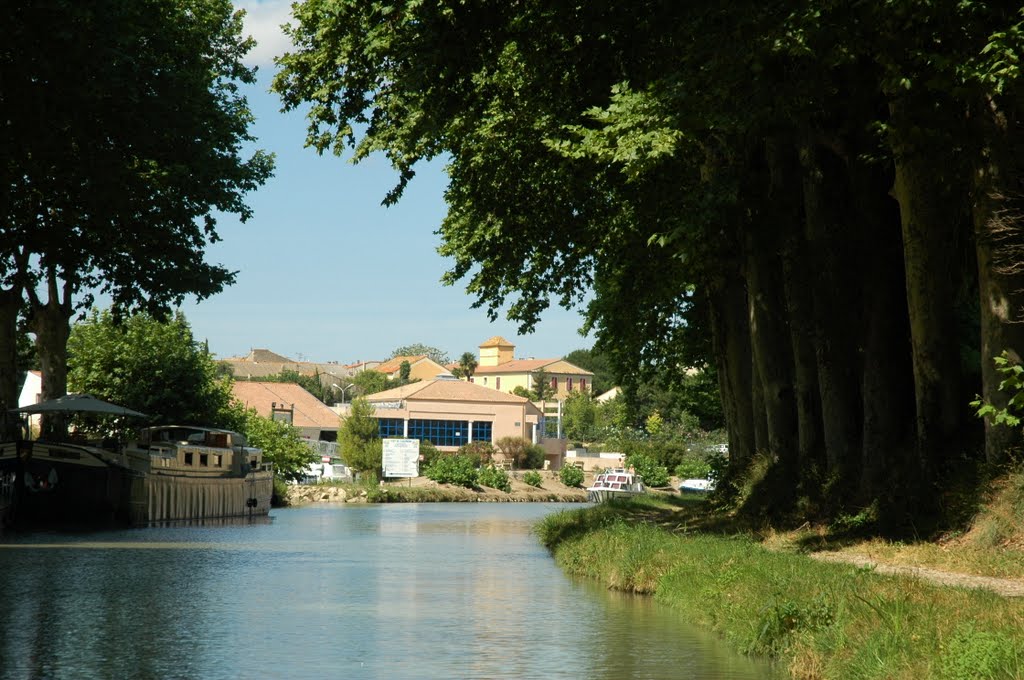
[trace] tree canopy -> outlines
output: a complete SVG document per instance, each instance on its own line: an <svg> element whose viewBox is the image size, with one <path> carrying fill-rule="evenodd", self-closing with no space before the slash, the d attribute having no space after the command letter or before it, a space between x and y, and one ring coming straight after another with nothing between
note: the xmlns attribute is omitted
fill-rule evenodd
<svg viewBox="0 0 1024 680"><path fill-rule="evenodd" d="M449 358L446 352L438 348L419 343L400 346L394 349L388 358L394 358L402 356L408 357L424 355L443 366L449 363Z"/></svg>
<svg viewBox="0 0 1024 680"><path fill-rule="evenodd" d="M397 201L420 161L448 155L448 213L440 226L441 254L452 259L446 283L461 282L493 319L501 311L530 331L548 304L579 305L587 288L595 294L585 308L585 322L629 397L656 374L685 377L684 369L714 366L729 434L730 462L721 490L752 474L747 510L833 514L876 502L893 522L934 510L935 486L955 478L962 451L985 451L974 458L998 464L1020 443L1020 432L987 424L983 444L966 406L976 390L997 407L1005 400L991 359L1007 348L1015 358L1024 353L1022 261L1024 233L1019 193L1023 92L1018 56L1024 48L1024 25L1017 5L990 3L595 2L581 3L391 3L369 0L305 0L294 8L293 51L282 58L274 85L288 109L310 103L308 143L319 151L351 152L356 162L382 151L401 175L385 203Z"/></svg>
<svg viewBox="0 0 1024 680"><path fill-rule="evenodd" d="M69 384L75 391L88 393L101 399L145 413L152 418L152 424L176 424L210 426L228 426L228 410L232 397L229 379L219 378L215 363L203 344L195 340L188 322L180 312L163 322L143 312L117 321L109 310L91 312L90 317L73 325L68 342L69 364Z"/></svg>
<svg viewBox="0 0 1024 680"><path fill-rule="evenodd" d="M111 297L115 315L141 308L160 315L191 294L202 300L233 282L235 273L205 260L206 246L219 240L215 213L237 214L244 222L251 213L242 196L262 184L272 171L272 158L261 151L243 151L254 140L248 131L253 118L237 84L254 82L254 71L240 62L254 42L242 37L242 19L228 0L158 0L82 2L58 0L45 3L4 3L0 15L5 31L0 54L0 103L5 123L0 129L0 187L0 227L5 235L0 251L0 372L1 398L9 404L8 379L15 362L7 341L23 302L27 305L29 328L34 334L43 374L43 397L58 397L66 391L66 346L70 319L78 307L89 307L97 291Z"/></svg>

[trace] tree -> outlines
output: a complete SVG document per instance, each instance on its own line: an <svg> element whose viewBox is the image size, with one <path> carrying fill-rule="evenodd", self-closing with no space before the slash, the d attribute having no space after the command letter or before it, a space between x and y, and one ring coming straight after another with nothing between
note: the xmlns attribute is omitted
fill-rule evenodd
<svg viewBox="0 0 1024 680"><path fill-rule="evenodd" d="M399 378L399 382L402 384L406 384L409 382L411 371L411 363L407 360L403 360L400 365Z"/></svg>
<svg viewBox="0 0 1024 680"><path fill-rule="evenodd" d="M218 377L216 365L203 344L195 340L188 322L180 312L164 321L143 312L117 321L109 310L91 312L90 317L72 326L68 341L69 367L68 382L75 391L89 393L101 399L137 410L150 416L153 424L178 424L226 427L231 396L231 380Z"/></svg>
<svg viewBox="0 0 1024 680"><path fill-rule="evenodd" d="M532 393L534 401L546 401L554 397L556 393L555 389L552 385L548 374L544 369L540 369L533 374L533 378Z"/></svg>
<svg viewBox="0 0 1024 680"><path fill-rule="evenodd" d="M43 398L53 398L66 393L68 322L78 308L90 306L96 291L110 295L115 315L141 308L159 315L191 294L202 300L233 282L235 273L204 260L206 246L219 240L214 212L238 214L244 222L251 214L241 197L264 182L271 172L273 158L257 150L244 159L241 147L253 141L247 129L253 119L236 83L254 83L254 72L240 63L253 41L242 38L242 20L227 0L144 0L128 4L106 0L94 3L4 4L0 20L8 29L0 56L0 106L6 113L0 144L6 151L0 165L4 200L0 201L0 224L6 236L0 251L0 327L10 329L23 299L28 305L28 326L34 335L43 375ZM12 370L14 354L0 341L0 377Z"/></svg>
<svg viewBox="0 0 1024 680"><path fill-rule="evenodd" d="M471 379L478 365L478 362L475 354L471 352L464 352L459 358L459 365L452 371L455 376L459 378L463 378L467 380Z"/></svg>
<svg viewBox="0 0 1024 680"><path fill-rule="evenodd" d="M373 369L362 371L351 377L352 384L355 385L356 392L362 396L366 396L389 389L395 386L392 380L386 375Z"/></svg>
<svg viewBox="0 0 1024 680"><path fill-rule="evenodd" d="M261 449L265 461L273 463L275 475L281 479L297 481L302 478L307 467L318 460L318 453L305 443L300 436L298 430L288 423L259 416L255 409L247 409L239 403L234 402L238 424L236 429L246 435L248 445Z"/></svg>
<svg viewBox="0 0 1024 680"><path fill-rule="evenodd" d="M331 387L323 383L318 372L313 375L304 375L292 369L285 368L279 373L273 375L249 378L248 380L254 382L272 382L297 384L321 401L326 404L332 391Z"/></svg>
<svg viewBox="0 0 1024 680"><path fill-rule="evenodd" d="M361 396L352 400L349 414L343 419L338 439L343 460L355 470L361 473L373 473L378 479L382 470L382 447L377 420L374 415L374 407Z"/></svg>
<svg viewBox="0 0 1024 680"><path fill-rule="evenodd" d="M989 361L1003 350L1024 354L1020 257L1024 250L1024 206L1015 187L1024 139L1020 120L1024 78L1016 63L1024 45L1024 24L1011 4L841 3L822 6L742 2L721 6L667 2L514 4L483 12L457 2L394 4L373 1L309 0L296 6L293 43L274 85L289 109L310 101L310 145L339 153L351 146L356 161L383 150L401 176L384 202L397 202L420 160L447 156L449 212L440 226L441 253L453 262L444 282L464 285L493 319L503 310L527 332L550 302L585 305L584 327L611 364L630 405L658 374L683 382L683 367L713 366L729 438L729 479L744 476L761 450L772 463L743 502L750 513L798 511L830 515L878 501L885 516L896 522L933 510L934 490L955 468L953 455L974 448L965 419L969 380L980 374L985 401L1000 409L999 376ZM1020 436L1004 437L988 426L985 441L988 461L1000 462ZM974 355L980 335L983 363L963 371L958 357Z"/></svg>
<svg viewBox="0 0 1024 680"><path fill-rule="evenodd" d="M393 350L389 358L393 358L403 356L408 357L425 355L437 363L443 366L449 363L449 358L446 352L437 348L420 343L397 347Z"/></svg>
<svg viewBox="0 0 1024 680"><path fill-rule="evenodd" d="M602 394L616 385L617 381L610 360L601 352L590 349L577 349L565 355L564 360L594 374L591 390L595 396Z"/></svg>
<svg viewBox="0 0 1024 680"><path fill-rule="evenodd" d="M597 404L591 393L582 391L572 391L564 402L562 412L563 430L567 438L578 441L586 441L592 439L597 419Z"/></svg>

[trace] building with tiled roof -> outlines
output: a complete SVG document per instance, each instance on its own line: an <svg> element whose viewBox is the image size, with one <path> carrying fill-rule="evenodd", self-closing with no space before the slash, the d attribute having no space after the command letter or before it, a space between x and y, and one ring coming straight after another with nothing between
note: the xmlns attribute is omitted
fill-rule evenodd
<svg viewBox="0 0 1024 680"><path fill-rule="evenodd" d="M518 387L528 390L533 390L535 376L543 370L555 392L554 400L562 400L571 392L576 390L589 391L593 383L593 373L580 368L562 359L514 359L515 346L500 336L495 336L480 344L479 363L471 379L474 383L506 392L512 392Z"/></svg>
<svg viewBox="0 0 1024 680"><path fill-rule="evenodd" d="M374 408L382 437L394 437L427 440L442 450L453 450L472 441L495 442L504 437L520 437L545 446L556 465L560 464L563 449L561 440L545 440L543 436L543 414L528 399L480 385L451 378L443 378L412 383L368 396L367 400Z"/></svg>
<svg viewBox="0 0 1024 680"><path fill-rule="evenodd" d="M400 377L402 363L408 361L410 365L410 380L432 380L441 376L451 376L450 371L444 366L425 355L417 355L413 356L395 356L372 369L385 374L392 379L396 379Z"/></svg>
<svg viewBox="0 0 1024 680"><path fill-rule="evenodd" d="M292 371L305 376L319 376L321 384L327 387L342 388L351 381L347 379L356 372L348 367L332 362L325 363L297 361L265 349L252 349L249 354L243 357L233 357L220 360L221 364L228 367L236 381L256 380L279 375L286 371Z"/></svg>
<svg viewBox="0 0 1024 680"><path fill-rule="evenodd" d="M248 408L254 408L260 416L288 421L298 429L303 437L321 441L336 441L340 422L338 415L314 396L297 384L291 383L238 381L232 384L232 391L234 398Z"/></svg>

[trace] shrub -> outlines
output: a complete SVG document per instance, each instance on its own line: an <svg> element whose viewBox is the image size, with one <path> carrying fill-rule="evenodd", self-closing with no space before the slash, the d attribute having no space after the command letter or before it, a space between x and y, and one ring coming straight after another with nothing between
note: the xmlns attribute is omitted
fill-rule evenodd
<svg viewBox="0 0 1024 680"><path fill-rule="evenodd" d="M643 479L646 485L653 487L659 487L668 485L669 481L669 477L667 468L657 463L657 461L650 457L642 454L632 454L626 456L626 465L633 468Z"/></svg>
<svg viewBox="0 0 1024 680"><path fill-rule="evenodd" d="M584 478L583 470L574 466L563 466L559 472L559 478L562 483L570 487L577 487L581 486Z"/></svg>
<svg viewBox="0 0 1024 680"><path fill-rule="evenodd" d="M490 463L495 452L495 448L490 442L482 441L475 441L463 445L458 449L457 454L469 457L474 460L476 465L480 466Z"/></svg>
<svg viewBox="0 0 1024 680"><path fill-rule="evenodd" d="M543 447L539 445L531 445L525 449L525 455L522 463L522 467L530 469L539 469L543 468L545 460L545 451Z"/></svg>
<svg viewBox="0 0 1024 680"><path fill-rule="evenodd" d="M499 439L496 443L497 448L518 467L521 467L527 456L528 449L532 447L532 443L522 437L515 437L509 436Z"/></svg>
<svg viewBox="0 0 1024 680"><path fill-rule="evenodd" d="M711 473L712 468L705 458L689 458L684 460L675 467L674 472L675 476L684 479L698 479L707 478Z"/></svg>
<svg viewBox="0 0 1024 680"><path fill-rule="evenodd" d="M283 507L288 505L288 487L286 481L281 477L275 474L273 478L271 505L274 507Z"/></svg>
<svg viewBox="0 0 1024 680"><path fill-rule="evenodd" d="M531 470L523 474L523 482L531 486L539 488L542 482L542 478L540 474L533 470Z"/></svg>
<svg viewBox="0 0 1024 680"><path fill-rule="evenodd" d="M508 475L505 470L499 469L490 465L480 469L477 478L477 483L483 486L499 489L507 493L511 491L511 484Z"/></svg>
<svg viewBox="0 0 1024 680"><path fill-rule="evenodd" d="M456 455L441 455L430 465L425 469L425 476L434 481L440 483L453 484L470 488L474 487L477 481L478 472L473 460L469 457Z"/></svg>
<svg viewBox="0 0 1024 680"><path fill-rule="evenodd" d="M428 440L422 440L420 443L420 455L422 459L420 469L424 470L428 467L438 458L444 454Z"/></svg>

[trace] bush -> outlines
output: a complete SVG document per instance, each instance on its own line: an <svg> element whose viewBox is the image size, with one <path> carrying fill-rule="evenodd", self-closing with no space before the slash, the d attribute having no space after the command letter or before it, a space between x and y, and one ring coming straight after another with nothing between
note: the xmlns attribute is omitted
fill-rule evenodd
<svg viewBox="0 0 1024 680"><path fill-rule="evenodd" d="M477 484L484 486L499 489L507 493L511 491L511 484L507 473L503 470L490 465L481 469L477 476Z"/></svg>
<svg viewBox="0 0 1024 680"><path fill-rule="evenodd" d="M705 459L697 458L688 458L676 466L674 470L675 476L684 479L699 479L708 478L712 469L710 464Z"/></svg>
<svg viewBox="0 0 1024 680"><path fill-rule="evenodd" d="M508 459L512 460L517 467L521 467L526 459L528 450L534 445L523 437L517 437L509 436L499 439L496 443L497 449L501 451Z"/></svg>
<svg viewBox="0 0 1024 680"><path fill-rule="evenodd" d="M669 477L667 468L661 465L655 460L648 456L640 454L633 454L626 457L626 465L633 468L637 474L641 476L647 486L656 487L668 486L669 481Z"/></svg>
<svg viewBox="0 0 1024 680"><path fill-rule="evenodd" d="M522 462L522 467L535 470L543 468L545 460L545 451L543 447L539 445L532 445L526 448L524 458Z"/></svg>
<svg viewBox="0 0 1024 680"><path fill-rule="evenodd" d="M424 470L432 464L436 460L444 454L428 440L422 440L420 443L420 455L422 459L419 469Z"/></svg>
<svg viewBox="0 0 1024 680"><path fill-rule="evenodd" d="M456 454L469 457L474 460L477 466L485 465L491 462L493 454L495 453L495 448L490 442L482 441L475 441L463 445L458 450Z"/></svg>
<svg viewBox="0 0 1024 680"><path fill-rule="evenodd" d="M283 507L288 505L288 487L286 481L281 477L275 474L273 478L272 493L271 503L272 507Z"/></svg>
<svg viewBox="0 0 1024 680"><path fill-rule="evenodd" d="M542 482L542 478L540 474L533 470L531 470L523 474L523 482L531 486L539 488Z"/></svg>
<svg viewBox="0 0 1024 680"><path fill-rule="evenodd" d="M455 455L441 455L430 465L425 469L425 476L434 481L440 483L453 484L470 488L476 486L478 472L474 462L470 457Z"/></svg>
<svg viewBox="0 0 1024 680"><path fill-rule="evenodd" d="M559 473L559 478L562 483L570 487L577 487L581 486L584 478L584 471L574 466L567 465L562 467Z"/></svg>

